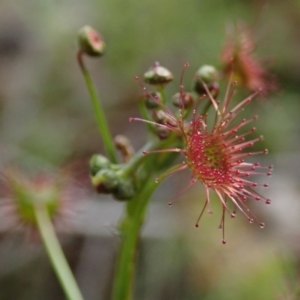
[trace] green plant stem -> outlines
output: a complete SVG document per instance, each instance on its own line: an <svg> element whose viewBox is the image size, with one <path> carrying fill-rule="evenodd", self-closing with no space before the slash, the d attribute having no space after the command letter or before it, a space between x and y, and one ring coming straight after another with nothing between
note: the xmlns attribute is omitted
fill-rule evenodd
<svg viewBox="0 0 300 300"><path fill-rule="evenodd" d="M64 255L57 237L52 223L45 205L35 205L35 214L38 227L40 233L45 247L55 272L64 291L66 295L69 300L83 300L83 298L73 275L68 264Z"/></svg>
<svg viewBox="0 0 300 300"><path fill-rule="evenodd" d="M158 184L152 180L148 180L148 182L140 193L133 199L127 202L126 216L121 225L121 232L122 242L118 259L117 266L115 273L115 278L112 299L115 300L131 300L133 296L133 284L135 272L135 266L138 244L141 228L144 222L145 215L149 202L151 196L157 187Z"/></svg>
<svg viewBox="0 0 300 300"><path fill-rule="evenodd" d="M101 102L94 84L92 79L87 69L84 64L83 58L83 54L80 50L77 55L77 59L83 75L86 82L92 103L96 118L96 119L101 136L102 137L105 149L112 163L116 163L118 162L115 148L113 139L111 134L109 128L104 111L102 107Z"/></svg>
<svg viewBox="0 0 300 300"><path fill-rule="evenodd" d="M166 104L166 96L164 86L159 86L157 89L158 93L159 92L161 96L161 102L164 104Z"/></svg>
<svg viewBox="0 0 300 300"><path fill-rule="evenodd" d="M128 176L137 170L138 167L147 159L147 155L144 154L144 152L150 152L154 150L162 149L166 149L168 144L169 146L172 142L173 144L176 139L176 137L174 134L173 136L166 140L161 140L155 137L155 138L148 141L146 145L141 149L137 152L135 154L131 159L126 165L122 171L123 172L123 176Z"/></svg>
<svg viewBox="0 0 300 300"><path fill-rule="evenodd" d="M143 149L136 154L138 156L130 163L132 164L130 170L137 167L141 159L144 163L143 165L148 175L143 180L140 185L142 187L138 194L126 204L126 214L120 226L121 242L117 264L115 272L114 285L112 299L115 300L131 300L133 296L133 286L135 274L135 268L138 245L141 230L144 223L145 217L150 199L153 193L167 176L163 176L158 184L153 177L154 173L170 165L175 157L173 153L164 153L164 155L155 155L148 157L145 161L141 156L142 151L146 149L152 150L159 149L166 149L173 146L178 146L178 138L174 135L165 141L157 140L149 141Z"/></svg>

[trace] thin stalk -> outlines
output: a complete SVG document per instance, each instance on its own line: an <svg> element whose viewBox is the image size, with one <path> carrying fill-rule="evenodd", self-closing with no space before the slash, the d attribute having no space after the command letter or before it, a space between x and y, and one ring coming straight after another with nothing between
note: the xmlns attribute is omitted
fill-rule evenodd
<svg viewBox="0 0 300 300"><path fill-rule="evenodd" d="M134 154L134 155L131 159L126 165L122 171L123 176L125 177L130 175L137 170L138 167L146 158L145 154L142 152L146 151L150 151L157 148L161 143L162 142L158 139L153 139L155 140L150 140L144 147Z"/></svg>
<svg viewBox="0 0 300 300"><path fill-rule="evenodd" d="M165 106L166 102L166 96L164 86L159 86L157 89L158 93L159 92L161 96L161 101Z"/></svg>
<svg viewBox="0 0 300 300"><path fill-rule="evenodd" d="M153 193L163 181L165 179L164 175L158 183L155 181L152 175L158 170L171 164L175 156L169 153L168 155L160 157L155 155L148 157L148 159L144 161L144 166L148 173L148 177L144 178L141 185L142 187L138 194L126 204L126 214L120 226L120 232L122 240L120 246L115 274L112 298L114 300L131 300L133 297L133 290L136 266L136 258L138 250L138 245L140 234L145 218L151 197ZM146 147L150 149L154 149L158 146L163 148L174 145L178 143L175 135L174 137L163 141L154 142L149 142ZM135 167L139 160L132 162Z"/></svg>
<svg viewBox="0 0 300 300"><path fill-rule="evenodd" d="M34 210L39 231L41 235L46 250L55 272L68 300L82 300L84 299L79 289L75 279L72 273L64 255L57 237L52 223L45 205L36 205Z"/></svg>
<svg viewBox="0 0 300 300"><path fill-rule="evenodd" d="M87 69L84 64L83 59L83 53L79 51L77 57L78 62L85 80L87 85L90 96L95 114L97 123L98 124L98 128L102 137L105 149L112 163L117 163L118 161L113 139L111 134L109 128L104 111L102 107L100 99L92 79Z"/></svg>
<svg viewBox="0 0 300 300"><path fill-rule="evenodd" d="M144 152L153 151L153 150L162 149L168 148L168 146L176 141L176 135L172 135L172 136L165 140L161 140L155 137L155 138L148 141L146 145L141 149L137 152L135 154L131 159L126 165L122 171L123 175L124 176L128 176L137 170L138 166L139 166L147 159L147 155L144 154Z"/></svg>
<svg viewBox="0 0 300 300"><path fill-rule="evenodd" d="M138 244L141 228L144 222L145 215L149 202L151 196L157 187L157 183L150 179L139 195L127 203L127 214L121 226L122 242L121 246L119 250L120 251L117 263L117 268L115 272L115 278L112 299L115 300L129 300L133 299L133 285L135 274L135 266L138 247Z"/></svg>
<svg viewBox="0 0 300 300"><path fill-rule="evenodd" d="M147 120L151 120L152 118L149 113L148 109L146 107L144 102L142 101L140 101L139 106L140 112L143 118L143 119ZM151 125L147 124L147 127L149 131L150 132L154 133L155 131L154 132L154 127Z"/></svg>

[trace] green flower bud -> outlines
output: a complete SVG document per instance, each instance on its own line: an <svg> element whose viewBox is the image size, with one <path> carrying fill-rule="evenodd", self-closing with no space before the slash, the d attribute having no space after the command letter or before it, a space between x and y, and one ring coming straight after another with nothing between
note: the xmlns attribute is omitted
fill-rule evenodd
<svg viewBox="0 0 300 300"><path fill-rule="evenodd" d="M203 85L204 82L207 86L208 90L212 93L213 97L217 97L219 93L219 87L218 83L219 77L218 71L212 66L208 65L204 65L197 71L195 75L195 79L193 85L193 90L199 94L199 95L206 94L206 91Z"/></svg>
<svg viewBox="0 0 300 300"><path fill-rule="evenodd" d="M132 198L135 194L135 187L131 177L123 172L124 164L111 164L105 156L99 155L93 155L90 161L91 175L91 181L93 186L98 193L112 194L116 199L121 200L127 200ZM116 147L120 150L124 157L124 161L129 160L133 153L133 149L130 144L129 140L124 136L116 136L115 141Z"/></svg>
<svg viewBox="0 0 300 300"><path fill-rule="evenodd" d="M204 65L197 71L196 75L200 76L203 81L207 84L210 84L218 81L219 76L218 72L215 67L208 65Z"/></svg>
<svg viewBox="0 0 300 300"><path fill-rule="evenodd" d="M81 51L86 54L93 57L97 57L103 55L105 51L106 45L100 34L90 26L86 25L79 30L78 34L78 38L80 51Z"/></svg>
<svg viewBox="0 0 300 300"><path fill-rule="evenodd" d="M171 132L171 131L166 128L161 127L157 127L156 129L155 127L155 131L156 133L159 138L159 139L163 140L168 138L170 136Z"/></svg>
<svg viewBox="0 0 300 300"><path fill-rule="evenodd" d="M92 156L89 163L90 167L90 174L93 176L97 174L100 170L109 168L111 165L110 161L105 157L101 155L97 154L96 154Z"/></svg>
<svg viewBox="0 0 300 300"><path fill-rule="evenodd" d="M114 197L118 200L128 200L132 198L135 194L135 188L131 180L120 180L118 186L114 189L113 193Z"/></svg>
<svg viewBox="0 0 300 300"><path fill-rule="evenodd" d="M160 65L157 61L144 75L144 80L145 82L150 84L153 85L163 86L167 84L173 80L173 76L171 72L167 69L164 67L160 66Z"/></svg>
<svg viewBox="0 0 300 300"><path fill-rule="evenodd" d="M146 107L149 109L154 109L159 107L158 101L159 102L161 102L161 94L157 92L155 93L147 94L141 97L141 100L145 102ZM155 100L156 99L158 100Z"/></svg>
<svg viewBox="0 0 300 300"><path fill-rule="evenodd" d="M182 94L180 93L176 93L172 98L172 103L175 107L182 108L188 108L192 106L194 101L192 96L190 93L186 92Z"/></svg>
<svg viewBox="0 0 300 300"><path fill-rule="evenodd" d="M93 176L91 177L91 181L98 193L113 193L113 192L117 187L119 183L119 180L117 175L115 171L108 169L103 169L98 172Z"/></svg>
<svg viewBox="0 0 300 300"><path fill-rule="evenodd" d="M218 96L220 91L220 88L218 83L213 83L209 85L208 88L210 91L214 99L217 99Z"/></svg>
<svg viewBox="0 0 300 300"><path fill-rule="evenodd" d="M158 111L153 111L152 116L153 116L153 120L158 123L175 127L177 126L177 123L169 116L162 110L156 110Z"/></svg>

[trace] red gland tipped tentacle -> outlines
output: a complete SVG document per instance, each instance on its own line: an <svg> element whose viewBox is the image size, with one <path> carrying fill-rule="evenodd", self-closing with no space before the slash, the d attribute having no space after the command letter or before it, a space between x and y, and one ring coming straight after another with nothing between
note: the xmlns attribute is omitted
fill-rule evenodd
<svg viewBox="0 0 300 300"><path fill-rule="evenodd" d="M231 118L233 114L239 114L245 106L249 105L252 101L254 97L258 95L258 92L255 92L249 96L242 101L238 104L224 116L224 119Z"/></svg>
<svg viewBox="0 0 300 300"><path fill-rule="evenodd" d="M224 208L228 211L231 216L232 214L232 213L228 207L226 202L226 198L225 200L222 194L221 194L219 190L216 189L215 191L217 194L222 204L223 208Z"/></svg>
<svg viewBox="0 0 300 300"><path fill-rule="evenodd" d="M244 141L246 136L247 136L255 132L257 130L254 127L253 128L246 132L242 134L234 136L234 137L228 140L227 141L226 145L228 146L232 144L232 143L236 143L240 141Z"/></svg>
<svg viewBox="0 0 300 300"><path fill-rule="evenodd" d="M134 117L130 117L132 118L129 118L129 122L133 122L136 121L145 123L156 126L167 129L178 134L180 133L180 130L176 127L172 126L168 124L162 124L157 122L151 121L144 119Z"/></svg>
<svg viewBox="0 0 300 300"><path fill-rule="evenodd" d="M228 96L230 95L230 91L232 80L234 73L232 68L232 72L231 70L229 80L227 84L226 91L224 99L223 107L221 111L223 116L226 112L228 108L233 97L232 96Z"/></svg>
<svg viewBox="0 0 300 300"><path fill-rule="evenodd" d="M212 95L208 88L206 84L201 77L197 73L196 78L199 79L203 86L209 99L212 103L214 107L216 112L220 115L219 106L218 104Z"/></svg>
<svg viewBox="0 0 300 300"><path fill-rule="evenodd" d="M195 227L199 227L199 223L201 219L206 207L208 206L208 213L211 214L212 214L212 211L210 207L210 188L206 186L205 189L206 187L206 199L203 207L201 211L195 224Z"/></svg>
<svg viewBox="0 0 300 300"><path fill-rule="evenodd" d="M181 153L183 150L179 148L173 148L169 149L157 150L145 151L141 152L145 155L152 154L163 153L167 153L174 152Z"/></svg>
<svg viewBox="0 0 300 300"><path fill-rule="evenodd" d="M246 148L253 147L256 142L264 140L263 139L263 137L261 136L257 138L240 144L236 144L230 147L229 146L226 152L229 153L227 154L232 153L239 152Z"/></svg>
<svg viewBox="0 0 300 300"><path fill-rule="evenodd" d="M184 163L183 161L183 163L176 166L168 173L164 174L160 177L156 178L155 181L157 183L178 172L185 170L188 166L185 161Z"/></svg>
<svg viewBox="0 0 300 300"><path fill-rule="evenodd" d="M232 128L229 130L223 133L223 136L227 138L233 135L236 135L241 128L254 121L252 120L254 119L248 119L250 120L243 119L240 123L233 128ZM227 128L229 124L226 124L226 127L224 125L224 129ZM219 127L218 130L220 130Z"/></svg>
<svg viewBox="0 0 300 300"><path fill-rule="evenodd" d="M219 227L219 229L223 230L222 231L222 244L226 244L225 235L225 208L226 207L222 206L222 214L221 221Z"/></svg>
<svg viewBox="0 0 300 300"><path fill-rule="evenodd" d="M183 112L185 107L184 104L184 91L183 80L186 69L190 66L188 62L187 61L184 65L183 71L182 71L180 79L180 110L181 121L182 123L184 122L183 115L184 115Z"/></svg>
<svg viewBox="0 0 300 300"><path fill-rule="evenodd" d="M198 217L197 222L196 220L195 227L198 228L199 227L199 223L203 214L208 203L208 202L207 198L202 209L199 216Z"/></svg>
<svg viewBox="0 0 300 300"><path fill-rule="evenodd" d="M175 202L184 194L197 183L197 179L193 178L193 180L192 178L188 186L184 189L174 198L169 202L168 203L169 206L172 206L174 202Z"/></svg>

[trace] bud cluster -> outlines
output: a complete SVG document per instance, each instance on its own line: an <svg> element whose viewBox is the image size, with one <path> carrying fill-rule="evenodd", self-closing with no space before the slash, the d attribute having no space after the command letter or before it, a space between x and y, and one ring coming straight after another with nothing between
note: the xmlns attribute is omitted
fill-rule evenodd
<svg viewBox="0 0 300 300"><path fill-rule="evenodd" d="M135 194L135 186L131 178L128 178L128 176L124 176L123 171L122 165L113 164L105 157L99 154L95 154L97 155L93 155L90 161L90 174L92 183L98 193L112 194L116 199L121 200L126 200L132 198Z"/></svg>
<svg viewBox="0 0 300 300"><path fill-rule="evenodd" d="M141 99L142 104L148 110L148 114L143 116L149 120L153 121L152 130L160 139L165 139L170 136L171 132L168 128L161 125L166 124L170 126L177 126L176 122L165 111L163 105L167 104L166 101L164 91L165 86L172 81L174 77L170 71L156 62L144 75L144 81L149 84L156 88L156 92L150 92L144 88L145 92ZM171 103L174 107L182 109L187 115L194 103L194 94L183 91L179 93L177 93L173 96ZM161 126L156 126L156 124L160 124ZM138 78L135 79L139 82Z"/></svg>

